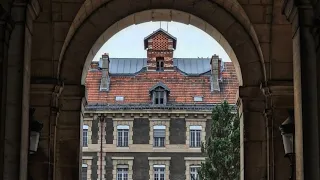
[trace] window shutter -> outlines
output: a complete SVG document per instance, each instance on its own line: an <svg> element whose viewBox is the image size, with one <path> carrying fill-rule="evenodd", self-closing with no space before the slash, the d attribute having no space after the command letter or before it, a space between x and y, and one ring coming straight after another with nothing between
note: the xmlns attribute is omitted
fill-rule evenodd
<svg viewBox="0 0 320 180"><path fill-rule="evenodd" d="M166 134L165 129L154 129L154 137L165 137Z"/></svg>

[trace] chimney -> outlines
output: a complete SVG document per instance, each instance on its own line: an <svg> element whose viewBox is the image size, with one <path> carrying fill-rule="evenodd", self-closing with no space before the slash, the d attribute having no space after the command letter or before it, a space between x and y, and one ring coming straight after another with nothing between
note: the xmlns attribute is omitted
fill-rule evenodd
<svg viewBox="0 0 320 180"><path fill-rule="evenodd" d="M99 68L101 69L102 73L101 81L100 86L100 91L109 91L110 82L109 71L109 66L110 62L109 58L109 54L105 53L105 55L104 53L100 59L99 64Z"/></svg>
<svg viewBox="0 0 320 180"><path fill-rule="evenodd" d="M218 91L220 91L220 88L219 81L221 77L220 77L221 75L220 74L221 60L218 55L214 54L211 59L211 63L210 61L211 67L211 75L210 79L211 85L211 92Z"/></svg>
<svg viewBox="0 0 320 180"><path fill-rule="evenodd" d="M95 61L92 61L91 63L90 70L97 70L99 67L99 62Z"/></svg>

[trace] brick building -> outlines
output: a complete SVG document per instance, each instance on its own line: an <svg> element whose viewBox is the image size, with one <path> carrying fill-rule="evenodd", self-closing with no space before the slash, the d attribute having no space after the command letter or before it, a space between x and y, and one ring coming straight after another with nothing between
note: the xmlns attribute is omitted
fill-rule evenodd
<svg viewBox="0 0 320 180"><path fill-rule="evenodd" d="M201 141L205 140L210 129L211 110L214 105L226 99L231 104L235 104L238 86L235 70L231 62L223 62L216 54L209 58L172 58L177 45L177 39L162 29L158 29L144 39L144 47L147 53L147 58L109 58L108 54L103 55L99 62L92 62L86 80L86 101L83 106L83 140L82 178L96 180L100 179L115 180L170 180L191 180L191 175L196 176L197 168L204 159L200 149Z"/></svg>

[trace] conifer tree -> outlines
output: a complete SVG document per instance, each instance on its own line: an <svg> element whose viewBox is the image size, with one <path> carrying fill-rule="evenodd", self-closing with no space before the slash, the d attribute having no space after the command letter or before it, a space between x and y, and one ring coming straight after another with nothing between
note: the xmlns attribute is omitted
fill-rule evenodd
<svg viewBox="0 0 320 180"><path fill-rule="evenodd" d="M201 180L240 180L240 128L239 126L240 122L238 114L235 111L234 107L230 105L225 101L219 105L215 106L212 111L212 120L211 131L206 142L202 144L202 152L206 155L206 159L204 163L203 162L199 171L199 175Z"/></svg>

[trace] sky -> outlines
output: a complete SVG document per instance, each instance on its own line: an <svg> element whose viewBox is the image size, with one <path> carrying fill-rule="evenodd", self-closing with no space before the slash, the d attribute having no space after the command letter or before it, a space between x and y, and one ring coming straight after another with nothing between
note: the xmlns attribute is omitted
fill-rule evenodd
<svg viewBox="0 0 320 180"><path fill-rule="evenodd" d="M174 58L204 58L211 57L214 53L220 56L223 61L230 61L229 57L217 41L216 41L208 34L197 27L176 22L161 22L161 28L168 31L172 35L177 38L177 46L174 52ZM96 55L93 60L98 61L102 54L109 53L110 58L146 58L147 55L143 43L144 38L153 32L160 28L160 22L147 22L136 25L132 25L120 31L109 39L101 48Z"/></svg>

